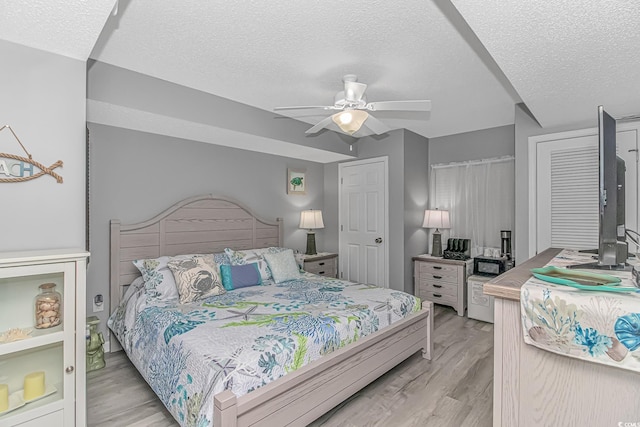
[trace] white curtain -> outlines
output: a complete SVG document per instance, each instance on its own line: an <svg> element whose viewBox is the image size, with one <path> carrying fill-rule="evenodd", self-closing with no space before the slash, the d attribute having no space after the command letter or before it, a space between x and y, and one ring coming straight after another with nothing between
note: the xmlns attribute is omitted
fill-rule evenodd
<svg viewBox="0 0 640 427"><path fill-rule="evenodd" d="M445 248L448 237L471 239L471 257L481 255L485 248L500 248L500 230L511 230L513 235L515 204L515 190L514 157L501 158L459 163L432 165L430 176L430 209L448 210L450 214L451 226L450 230L441 230L443 247Z"/></svg>

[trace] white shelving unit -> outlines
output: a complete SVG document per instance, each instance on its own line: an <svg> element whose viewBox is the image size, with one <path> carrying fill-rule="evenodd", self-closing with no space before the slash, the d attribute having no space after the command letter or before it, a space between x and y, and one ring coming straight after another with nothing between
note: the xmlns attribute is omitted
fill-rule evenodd
<svg viewBox="0 0 640 427"><path fill-rule="evenodd" d="M25 374L43 370L48 388L55 387L55 392L0 415L0 427L10 426L31 427L41 426L54 427L86 426L86 379L85 340L86 260L89 254L81 250L62 249L36 252L0 253L0 334L15 328L32 329L30 337L19 341L0 343L0 383L8 384L10 394L22 390ZM56 289L62 296L62 325L47 329L35 329L35 298L39 293L38 286L44 283L56 283Z"/></svg>

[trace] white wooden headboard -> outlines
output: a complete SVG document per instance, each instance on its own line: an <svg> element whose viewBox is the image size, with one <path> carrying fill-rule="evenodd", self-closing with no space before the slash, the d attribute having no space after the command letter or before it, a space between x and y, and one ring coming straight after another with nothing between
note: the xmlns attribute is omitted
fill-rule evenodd
<svg viewBox="0 0 640 427"><path fill-rule="evenodd" d="M132 262L137 259L153 258L183 254L208 253L222 252L226 247L237 249L248 249L283 245L283 223L281 217L272 222L256 216L250 209L235 201L211 195L202 195L182 200L149 220L135 224L124 225L117 219L110 221L110 314L118 306L126 288L140 274ZM112 334L111 351L120 348Z"/></svg>

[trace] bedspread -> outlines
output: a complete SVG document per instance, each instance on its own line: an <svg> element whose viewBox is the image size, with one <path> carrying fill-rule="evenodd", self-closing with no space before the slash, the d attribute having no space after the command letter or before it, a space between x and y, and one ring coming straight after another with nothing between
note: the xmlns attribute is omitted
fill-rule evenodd
<svg viewBox="0 0 640 427"><path fill-rule="evenodd" d="M210 426L213 418L213 396L227 388L240 397L333 351L372 333L419 310L420 300L403 292L333 279L306 273L298 280L239 289L195 303L180 305L177 301L149 304L144 294L144 286L132 287L107 323L115 334L131 360L167 408L182 426Z"/></svg>

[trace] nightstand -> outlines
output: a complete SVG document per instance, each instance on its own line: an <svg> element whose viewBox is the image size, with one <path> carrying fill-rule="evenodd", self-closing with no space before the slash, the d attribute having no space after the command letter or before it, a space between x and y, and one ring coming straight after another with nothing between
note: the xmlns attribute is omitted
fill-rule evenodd
<svg viewBox="0 0 640 427"><path fill-rule="evenodd" d="M332 253L319 253L315 255L303 255L304 264L303 269L307 272L319 275L333 278L337 278L338 270L338 254Z"/></svg>
<svg viewBox="0 0 640 427"><path fill-rule="evenodd" d="M439 304L451 306L456 310L459 316L463 316L467 305L467 294L466 285L467 277L470 276L473 268L473 260L471 259L465 261L461 260L446 259L439 257L433 257L429 255L422 255L412 258L414 262L414 294L422 300L427 300Z"/></svg>

